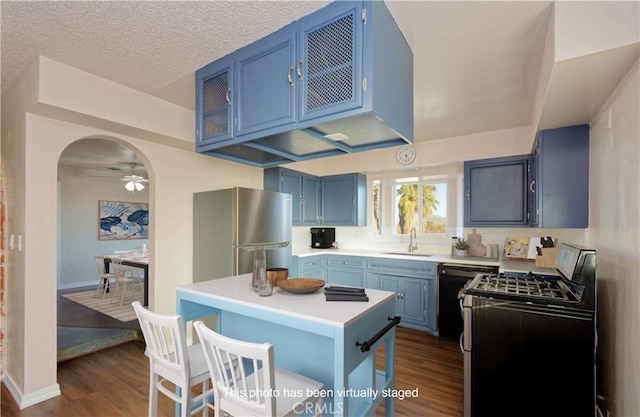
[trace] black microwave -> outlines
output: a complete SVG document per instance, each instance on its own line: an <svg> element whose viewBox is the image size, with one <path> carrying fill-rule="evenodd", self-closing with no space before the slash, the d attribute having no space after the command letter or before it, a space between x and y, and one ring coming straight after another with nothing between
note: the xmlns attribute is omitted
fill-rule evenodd
<svg viewBox="0 0 640 417"><path fill-rule="evenodd" d="M310 229L311 235L311 248L324 249L333 247L333 243L335 242L335 228L326 227L322 228L318 227L318 228L315 227Z"/></svg>

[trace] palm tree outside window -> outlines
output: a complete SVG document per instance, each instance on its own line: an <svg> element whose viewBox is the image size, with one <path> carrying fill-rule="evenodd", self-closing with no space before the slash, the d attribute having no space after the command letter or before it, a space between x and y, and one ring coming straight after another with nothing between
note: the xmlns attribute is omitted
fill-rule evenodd
<svg viewBox="0 0 640 417"><path fill-rule="evenodd" d="M409 234L413 226L422 234L445 234L447 230L446 202L447 200L447 184L444 182L408 182L395 184L395 200L396 206L395 225L394 229L396 234Z"/></svg>

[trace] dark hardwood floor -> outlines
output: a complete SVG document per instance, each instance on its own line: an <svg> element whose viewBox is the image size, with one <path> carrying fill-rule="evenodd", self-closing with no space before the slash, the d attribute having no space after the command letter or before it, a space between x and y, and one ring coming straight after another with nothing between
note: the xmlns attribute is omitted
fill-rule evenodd
<svg viewBox="0 0 640 417"><path fill-rule="evenodd" d="M143 340L137 320L125 322L118 320L65 298L63 294L80 291L94 290L94 287L86 287L58 291L57 304L57 361L61 362L134 340Z"/></svg>
<svg viewBox="0 0 640 417"><path fill-rule="evenodd" d="M83 417L89 415L99 417L121 417L146 416L148 406L149 360L144 354L144 342L140 339L107 347L58 363L58 380L62 395L24 409L19 410L3 383L0 413L3 417L39 417L46 416ZM396 332L395 385L396 390L410 390L418 396L394 401L395 416L452 417L462 417L463 370L462 357L457 342L436 337L421 331L398 327ZM137 321L124 323L58 296L58 325L98 331L108 329L140 330ZM161 394L157 417L174 416L174 403ZM376 417L384 417L384 404L376 410ZM378 368L385 368L380 354L378 358Z"/></svg>
<svg viewBox="0 0 640 417"><path fill-rule="evenodd" d="M132 341L63 362L58 363L58 379L62 395L20 411L3 384L0 415L7 417L75 416L118 417L147 416L149 364L144 352L144 342ZM396 341L396 379L395 388L399 390L417 390L417 397L394 401L395 416L460 417L463 413L463 371L462 356L455 341L441 339L421 331L398 327ZM160 394L158 417L173 416L175 404ZM384 417L384 405L376 410L376 417ZM376 359L383 364L384 353Z"/></svg>

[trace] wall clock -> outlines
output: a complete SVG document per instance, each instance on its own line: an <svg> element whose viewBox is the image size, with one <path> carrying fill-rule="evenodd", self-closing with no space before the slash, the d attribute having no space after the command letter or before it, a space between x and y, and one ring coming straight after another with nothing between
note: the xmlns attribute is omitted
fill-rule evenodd
<svg viewBox="0 0 640 417"><path fill-rule="evenodd" d="M416 156L416 152L412 145L405 145L397 149L396 154L396 159L400 164L407 165L411 163L415 160Z"/></svg>

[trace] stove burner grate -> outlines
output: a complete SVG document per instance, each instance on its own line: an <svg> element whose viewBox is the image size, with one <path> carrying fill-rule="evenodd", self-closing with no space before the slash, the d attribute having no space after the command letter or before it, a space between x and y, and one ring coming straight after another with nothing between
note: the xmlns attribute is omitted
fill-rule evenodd
<svg viewBox="0 0 640 417"><path fill-rule="evenodd" d="M484 292L509 295L553 299L567 301L575 301L576 299L571 290L559 279L548 278L530 273L526 274L514 274L505 273L498 275L491 274L483 275L476 279L468 289L473 290L473 292Z"/></svg>

